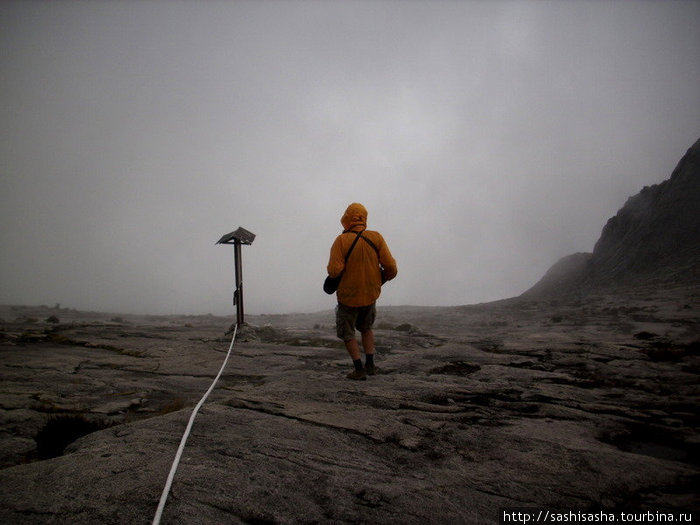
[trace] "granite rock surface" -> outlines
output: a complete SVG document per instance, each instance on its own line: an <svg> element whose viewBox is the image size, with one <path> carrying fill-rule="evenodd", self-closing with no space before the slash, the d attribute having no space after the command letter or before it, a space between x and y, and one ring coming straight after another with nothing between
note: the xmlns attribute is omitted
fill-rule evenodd
<svg viewBox="0 0 700 525"><path fill-rule="evenodd" d="M700 351L698 287L684 287L642 288L622 294L590 295L582 299L516 300L462 307L380 307L376 326L378 375L361 382L345 379L351 363L334 335L333 312L252 317L237 333L226 369L195 421L165 507L162 523L498 523L500 508L538 506L569 509L606 509L699 510L698 421ZM229 349L231 319L210 316L190 317L114 316L52 308L2 307L0 341L0 523L134 524L151 522L178 446L194 406L209 387Z"/></svg>

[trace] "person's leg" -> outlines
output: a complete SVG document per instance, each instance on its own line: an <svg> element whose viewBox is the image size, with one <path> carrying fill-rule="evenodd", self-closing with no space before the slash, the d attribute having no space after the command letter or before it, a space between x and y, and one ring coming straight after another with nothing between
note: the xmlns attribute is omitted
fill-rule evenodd
<svg viewBox="0 0 700 525"><path fill-rule="evenodd" d="M361 333L362 344L365 355L365 369L368 374L373 375L376 371L374 364L374 356L375 352L374 335L372 329L376 316L376 307L374 303L365 307L361 308L358 314L357 324L357 328Z"/></svg>
<svg viewBox="0 0 700 525"><path fill-rule="evenodd" d="M374 355L375 351L373 331L371 329L361 333L362 345L365 355Z"/></svg>
<svg viewBox="0 0 700 525"><path fill-rule="evenodd" d="M350 356L353 361L360 360L361 356L358 341L354 338L350 340L344 341L345 346Z"/></svg>
<svg viewBox="0 0 700 525"><path fill-rule="evenodd" d="M347 351L353 361L354 371L347 375L348 379L361 380L365 380L367 374L365 368L362 363L359 346L357 340L354 338L344 342Z"/></svg>
<svg viewBox="0 0 700 525"><path fill-rule="evenodd" d="M359 345L355 337L355 327L357 315L357 309L345 306L339 303L336 309L336 320L337 336L343 341L347 351L353 361L354 371L347 376L349 379L366 379L366 374L361 359Z"/></svg>
<svg viewBox="0 0 700 525"><path fill-rule="evenodd" d="M362 337L362 343L365 354L365 370L368 375L375 375L377 371L376 367L374 363L374 354L375 352L373 331L371 329L361 333Z"/></svg>

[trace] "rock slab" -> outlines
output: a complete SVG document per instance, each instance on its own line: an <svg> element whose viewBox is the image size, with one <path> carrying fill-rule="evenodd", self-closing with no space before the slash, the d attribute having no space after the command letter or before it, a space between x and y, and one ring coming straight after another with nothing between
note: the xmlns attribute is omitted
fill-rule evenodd
<svg viewBox="0 0 700 525"><path fill-rule="evenodd" d="M497 523L501 508L532 506L572 509L636 509L698 511L698 444L699 356L698 289L645 289L623 295L598 295L572 301L522 300L453 308L380 307L376 327L378 375L361 382L345 380L351 362L333 335L333 313L250 317L251 326L241 331L223 375L195 421L164 512L162 523ZM0 391L0 523L150 524L191 410L210 385L227 352L229 318L107 318L76 312L54 312L60 323L46 322L48 311L4 308L0 358L3 381ZM37 448L36 435L57 417L99 422L101 427L69 443L56 457L43 458Z"/></svg>

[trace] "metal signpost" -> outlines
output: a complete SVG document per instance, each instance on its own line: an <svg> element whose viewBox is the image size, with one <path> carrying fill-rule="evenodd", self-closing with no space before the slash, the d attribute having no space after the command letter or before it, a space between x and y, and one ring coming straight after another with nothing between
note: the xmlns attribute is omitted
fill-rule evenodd
<svg viewBox="0 0 700 525"><path fill-rule="evenodd" d="M218 240L216 244L234 244L235 274L235 282L236 286L233 297L233 303L237 308L237 327L243 326L244 320L243 297L242 268L241 251L241 245L250 245L255 238L254 234L240 227L232 232L224 235Z"/></svg>

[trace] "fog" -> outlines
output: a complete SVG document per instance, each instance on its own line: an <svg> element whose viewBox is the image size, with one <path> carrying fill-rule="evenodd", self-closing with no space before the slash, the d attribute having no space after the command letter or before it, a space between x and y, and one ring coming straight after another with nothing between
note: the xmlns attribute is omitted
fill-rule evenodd
<svg viewBox="0 0 700 525"><path fill-rule="evenodd" d="M668 178L679 159L700 134L700 2L586 1L265 1L45 1L0 3L0 254L0 304L41 304L124 313L233 313L234 249L214 242L240 225L258 236L242 252L246 313L312 312L332 308L335 299L321 290L331 243L341 230L340 217L350 202L367 206L369 228L382 232L398 263L399 277L384 287L380 305L465 305L518 295L534 284L557 259L572 252L591 251L607 219L641 188Z"/></svg>

